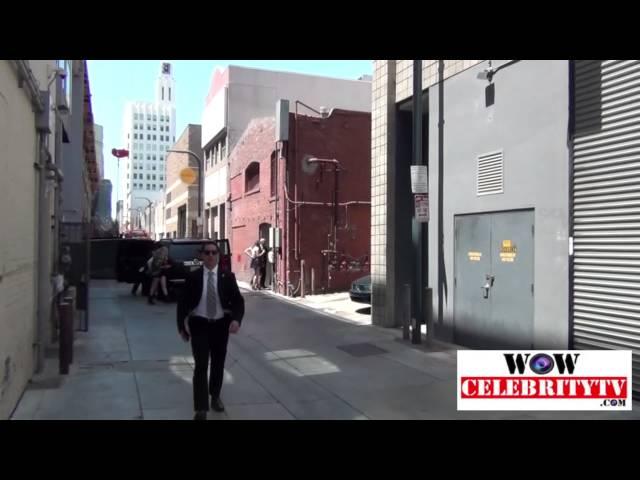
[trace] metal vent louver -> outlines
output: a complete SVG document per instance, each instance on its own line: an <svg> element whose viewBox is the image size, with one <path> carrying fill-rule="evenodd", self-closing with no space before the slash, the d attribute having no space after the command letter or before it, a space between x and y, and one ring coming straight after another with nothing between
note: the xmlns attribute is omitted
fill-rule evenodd
<svg viewBox="0 0 640 480"><path fill-rule="evenodd" d="M477 195L503 194L504 190L504 170L503 153L500 151L482 155L478 157L477 166Z"/></svg>

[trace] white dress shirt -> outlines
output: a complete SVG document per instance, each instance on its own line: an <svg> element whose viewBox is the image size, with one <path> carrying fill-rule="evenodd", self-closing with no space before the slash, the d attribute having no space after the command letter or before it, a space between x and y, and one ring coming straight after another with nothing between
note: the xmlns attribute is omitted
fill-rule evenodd
<svg viewBox="0 0 640 480"><path fill-rule="evenodd" d="M197 316L207 318L207 298L208 280L209 272L213 271L213 279L215 291L214 295L216 304L216 318L211 320L219 320L224 318L223 308L220 301L218 290L218 265L212 271L203 266L203 286L201 298L199 303L195 310L192 312L192 316Z"/></svg>

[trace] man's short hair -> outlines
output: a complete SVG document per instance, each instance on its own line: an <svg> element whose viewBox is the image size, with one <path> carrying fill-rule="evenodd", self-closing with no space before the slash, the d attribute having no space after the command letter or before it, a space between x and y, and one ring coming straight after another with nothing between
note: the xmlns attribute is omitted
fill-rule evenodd
<svg viewBox="0 0 640 480"><path fill-rule="evenodd" d="M211 241L207 241L203 243L202 243L200 251L203 252L205 251L206 247L212 245L216 247L216 251L218 251L219 253L220 250L216 242L212 240Z"/></svg>

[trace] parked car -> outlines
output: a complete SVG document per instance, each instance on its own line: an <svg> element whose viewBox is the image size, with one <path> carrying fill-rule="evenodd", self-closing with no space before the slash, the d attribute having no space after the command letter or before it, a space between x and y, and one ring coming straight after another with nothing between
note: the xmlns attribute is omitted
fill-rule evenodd
<svg viewBox="0 0 640 480"><path fill-rule="evenodd" d="M171 268L166 271L167 279L167 285L169 290L174 292L180 288L185 282L187 273L195 270L201 266L200 253L203 243L212 241L208 239L162 239L159 243L168 248ZM214 240L220 249L219 268L225 271L231 271L231 257L230 244L227 239L221 239L219 240Z"/></svg>
<svg viewBox="0 0 640 480"><path fill-rule="evenodd" d="M369 275L358 279L352 283L350 291L350 296L351 300L355 302L362 303L371 304L371 276Z"/></svg>

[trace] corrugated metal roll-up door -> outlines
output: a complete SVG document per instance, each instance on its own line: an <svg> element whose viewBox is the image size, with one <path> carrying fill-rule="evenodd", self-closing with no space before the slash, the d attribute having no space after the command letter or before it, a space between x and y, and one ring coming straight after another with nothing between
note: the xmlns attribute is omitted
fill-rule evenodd
<svg viewBox="0 0 640 480"><path fill-rule="evenodd" d="M575 349L629 349L633 351L633 395L640 398L640 60L575 61L575 95L574 99L575 117L573 144L573 219L574 241L573 306L573 341Z"/></svg>

